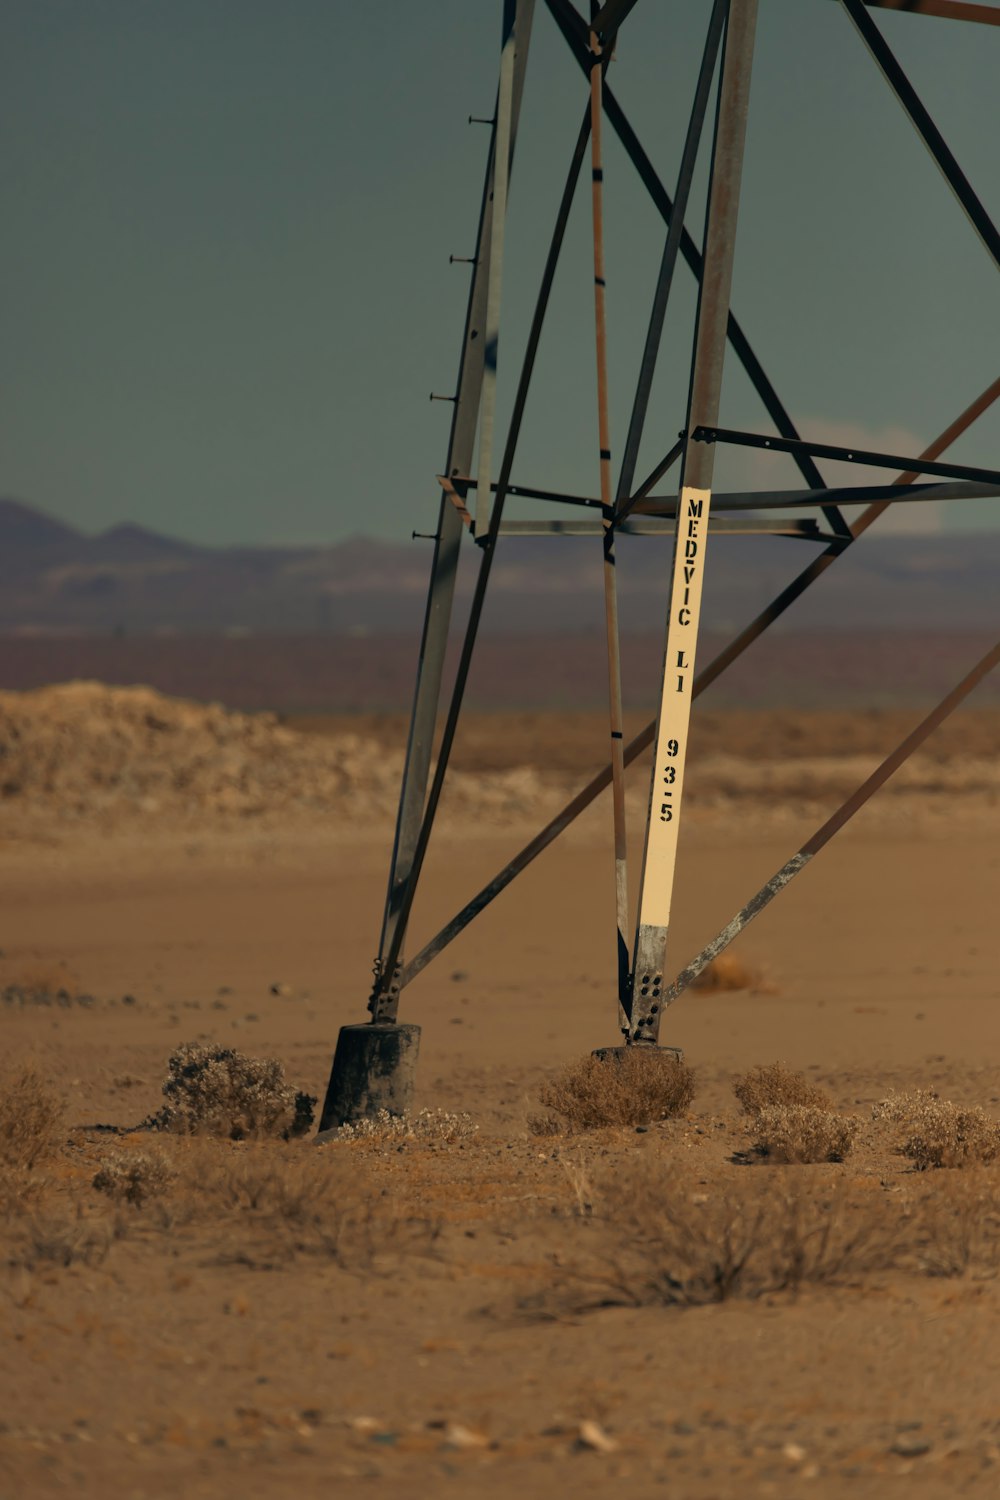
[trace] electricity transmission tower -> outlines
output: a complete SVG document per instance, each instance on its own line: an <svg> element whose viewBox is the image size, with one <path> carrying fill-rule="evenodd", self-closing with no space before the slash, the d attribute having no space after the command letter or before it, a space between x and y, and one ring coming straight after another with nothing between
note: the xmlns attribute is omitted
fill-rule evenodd
<svg viewBox="0 0 1000 1500"><path fill-rule="evenodd" d="M758 0L702 0L705 40L675 185L668 191L611 86L615 38L644 0L593 0L585 17L570 0L544 0L537 23L554 24L580 69L582 118L561 193L506 431L496 432L496 385L508 196L536 7L533 0L503 0L499 76L479 219L448 447L398 815L368 1023L342 1029L321 1128L406 1099L420 1030L397 1020L401 994L407 985L608 786L612 788L619 1027L626 1045L657 1046L663 1010L791 879L1000 660L996 645L697 957L671 978L667 951L692 703L894 504L1000 496L1000 471L956 465L941 456L1000 395L998 378L916 456L864 451L803 440L730 305ZM408 923L449 764L495 555L506 535L591 534L602 552L609 704L609 763L480 891L411 957L403 955ZM540 339L577 185L588 162L591 176L594 343L598 394L594 440L599 496L554 492L511 478ZM604 254L603 139L611 128L663 223L662 249L624 447L614 473L609 433ZM657 718L628 744L624 741L615 550L618 533L651 534L673 534L673 567L664 591L664 657ZM1000 234L886 41L873 13L887 8L911 12L916 27L928 16L983 29L984 42L1000 44L1000 8L957 0L835 0L950 187L971 229L1000 270ZM702 586L714 534L741 531L797 537L816 550L805 568L708 665L696 665ZM687 411L672 413L667 430L681 431L649 475L637 482L637 464L671 289L680 260L695 274L699 295L690 335ZM719 494L712 489L718 445L759 448L791 456L802 478L799 488ZM629 923L624 787L626 766L652 744L653 758L635 931ZM742 364L770 421L766 433L720 426L722 376L726 355ZM450 696L443 702L444 669L460 548L464 540L478 551L478 574ZM710 136L707 206L700 243L685 223L702 136ZM825 459L886 470L887 483L828 487L817 464ZM511 495L537 502L540 518L526 522L505 520L505 501ZM545 519L554 502L576 508L576 521ZM867 507L850 523L841 508L861 502Z"/></svg>

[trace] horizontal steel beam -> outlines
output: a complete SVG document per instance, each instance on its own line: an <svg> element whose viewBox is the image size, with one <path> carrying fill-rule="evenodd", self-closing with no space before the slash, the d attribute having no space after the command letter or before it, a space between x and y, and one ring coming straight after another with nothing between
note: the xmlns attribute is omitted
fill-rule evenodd
<svg viewBox="0 0 1000 1500"><path fill-rule="evenodd" d="M900 469L917 474L932 474L954 479L985 482L991 484L1000 483L1000 471L950 464L871 451L728 429L699 426L694 429L691 435L694 442L721 443L787 453L796 457L805 452L813 456L867 466Z"/></svg>
<svg viewBox="0 0 1000 1500"><path fill-rule="evenodd" d="M1000 26L1000 8L980 3L971 3L967 0L862 0L868 8L894 10L937 18ZM636 0L607 0L590 24L603 39L613 35L634 5Z"/></svg>
<svg viewBox="0 0 1000 1500"><path fill-rule="evenodd" d="M941 483L844 486L819 490L745 491L714 494L712 504L713 512L762 511L776 509L823 508L830 504L845 505L867 504L878 501L906 504L933 501L957 501L1000 496L1000 477L999 473L994 481L972 482L957 480ZM553 527L564 534L600 534L602 524L595 519L569 522L529 521L505 522L502 534L516 534L508 529L515 525L529 528L520 534L544 533ZM526 486L508 486L507 494L555 503L601 510L600 499L530 488ZM634 501L630 507L631 516L672 520L676 515L677 497L649 495ZM449 493L457 486L454 502L460 506L464 487L475 488L475 480L448 480L440 476L442 487ZM634 531L627 519L618 523L618 529ZM572 526L580 527L576 533L567 530ZM909 460L895 460L892 467Z"/></svg>
<svg viewBox="0 0 1000 1500"><path fill-rule="evenodd" d="M750 535L771 535L801 538L826 543L840 540L821 530L814 519L793 519L786 521L769 521L763 518L752 520L723 520L712 517L709 522L709 530L714 533ZM499 536L604 536L603 522L587 519L569 520L518 520L504 521L500 528ZM615 529L627 535L646 536L674 536L674 522L652 518L642 520L629 520Z"/></svg>
<svg viewBox="0 0 1000 1500"><path fill-rule="evenodd" d="M868 8L895 10L939 18L1000 26L1000 8L980 3L968 3L964 0L862 0Z"/></svg>
<svg viewBox="0 0 1000 1500"><path fill-rule="evenodd" d="M761 491L739 492L712 495L712 511L766 510L788 508L826 507L832 501L839 505L885 502L904 504L915 502L966 500L1000 496L1000 475L992 482L961 482L873 486L847 486L821 490ZM669 518L676 517L677 497L649 497L635 505L633 514Z"/></svg>
<svg viewBox="0 0 1000 1500"><path fill-rule="evenodd" d="M1000 8L980 3L970 3L966 0L863 0L867 8L894 10L937 18L1000 26ZM603 39L612 35L635 4L635 0L607 0L592 22L592 26Z"/></svg>

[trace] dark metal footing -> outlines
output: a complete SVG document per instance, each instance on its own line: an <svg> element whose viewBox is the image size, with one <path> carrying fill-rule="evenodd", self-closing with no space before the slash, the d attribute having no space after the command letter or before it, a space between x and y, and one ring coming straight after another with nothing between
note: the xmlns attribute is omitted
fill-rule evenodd
<svg viewBox="0 0 1000 1500"><path fill-rule="evenodd" d="M346 1025L340 1031L319 1128L320 1134L363 1119L374 1119L381 1109L397 1116L411 1112L421 1027L413 1024L367 1024Z"/></svg>
<svg viewBox="0 0 1000 1500"><path fill-rule="evenodd" d="M620 1063L626 1056L639 1051L656 1055L674 1062L683 1062L684 1056L682 1049L675 1047L660 1046L647 1043L598 1048L592 1052L592 1056L603 1062L610 1063Z"/></svg>

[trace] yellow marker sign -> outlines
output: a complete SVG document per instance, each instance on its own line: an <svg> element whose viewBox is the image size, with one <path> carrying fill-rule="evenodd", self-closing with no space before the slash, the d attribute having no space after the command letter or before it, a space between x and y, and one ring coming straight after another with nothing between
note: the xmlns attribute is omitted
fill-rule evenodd
<svg viewBox="0 0 1000 1500"><path fill-rule="evenodd" d="M686 759L711 492L686 486L680 494L667 637L639 915L640 928L666 928L669 922Z"/></svg>

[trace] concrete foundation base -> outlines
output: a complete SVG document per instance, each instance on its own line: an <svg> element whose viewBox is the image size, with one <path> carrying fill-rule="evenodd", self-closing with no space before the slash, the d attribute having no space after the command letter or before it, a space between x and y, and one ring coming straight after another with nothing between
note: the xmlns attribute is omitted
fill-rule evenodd
<svg viewBox="0 0 1000 1500"><path fill-rule="evenodd" d="M396 1116L411 1112L421 1029L415 1024L367 1024L345 1025L340 1031L319 1127L320 1136L345 1124L373 1118L383 1109Z"/></svg>
<svg viewBox="0 0 1000 1500"><path fill-rule="evenodd" d="M612 1047L605 1047L593 1050L592 1056L606 1063L617 1063L633 1051L639 1050L660 1056L675 1062L683 1062L684 1056L682 1049L674 1047L654 1046L648 1043L640 1043L632 1047L624 1045Z"/></svg>

